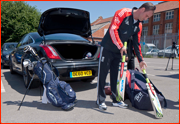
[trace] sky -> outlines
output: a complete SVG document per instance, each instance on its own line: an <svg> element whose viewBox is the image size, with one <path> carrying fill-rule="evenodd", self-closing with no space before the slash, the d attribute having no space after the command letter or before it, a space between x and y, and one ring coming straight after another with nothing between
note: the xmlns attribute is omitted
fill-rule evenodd
<svg viewBox="0 0 180 124"><path fill-rule="evenodd" d="M89 12L90 14L90 21L91 23L98 19L98 17L102 16L104 18L102 19L108 18L114 16L115 12L120 9L123 8L130 8L137 7L137 8L141 6L142 4L146 2L150 2L154 4L155 5L162 1L25 1L31 6L32 6L36 7L39 11L43 13L45 11L51 8L62 8L60 7L67 8L73 8L85 10Z"/></svg>

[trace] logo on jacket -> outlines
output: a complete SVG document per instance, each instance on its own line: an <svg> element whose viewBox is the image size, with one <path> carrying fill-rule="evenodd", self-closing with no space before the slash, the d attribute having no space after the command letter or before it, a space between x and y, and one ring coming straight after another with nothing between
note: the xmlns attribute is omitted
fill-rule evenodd
<svg viewBox="0 0 180 124"><path fill-rule="evenodd" d="M125 21L125 24L128 25L129 25L129 17L127 17Z"/></svg>
<svg viewBox="0 0 180 124"><path fill-rule="evenodd" d="M123 34L127 34L127 31L123 33Z"/></svg>
<svg viewBox="0 0 180 124"><path fill-rule="evenodd" d="M134 31L135 33L137 29L137 26L135 26Z"/></svg>
<svg viewBox="0 0 180 124"><path fill-rule="evenodd" d="M140 102L143 96L143 95L140 91L139 93L135 95L134 100L138 100L136 101Z"/></svg>

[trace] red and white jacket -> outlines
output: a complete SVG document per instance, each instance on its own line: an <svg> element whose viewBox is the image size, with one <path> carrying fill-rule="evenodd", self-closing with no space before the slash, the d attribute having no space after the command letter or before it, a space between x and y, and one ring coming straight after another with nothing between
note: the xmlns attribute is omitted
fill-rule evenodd
<svg viewBox="0 0 180 124"><path fill-rule="evenodd" d="M135 51L135 53L137 57L139 62L143 61L143 57L142 55L140 41L142 29L142 21L141 23L138 19L135 23L134 21L133 14L133 10L138 8L128 9L130 8L123 8L117 11L116 12L113 18L110 26L106 34L103 39L101 44L104 48L116 53L120 53L120 49L123 47L123 43L129 39L132 35L133 41L133 47Z"/></svg>

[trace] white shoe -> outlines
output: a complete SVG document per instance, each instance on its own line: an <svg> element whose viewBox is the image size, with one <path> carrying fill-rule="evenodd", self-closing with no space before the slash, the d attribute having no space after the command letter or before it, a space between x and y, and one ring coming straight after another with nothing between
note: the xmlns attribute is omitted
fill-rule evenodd
<svg viewBox="0 0 180 124"><path fill-rule="evenodd" d="M105 103L104 102L100 104L97 102L97 106L98 105L100 110L107 110L107 107Z"/></svg>
<svg viewBox="0 0 180 124"><path fill-rule="evenodd" d="M128 108L128 104L125 104L122 100L121 102L113 103L111 104L114 106L115 106L123 108Z"/></svg>

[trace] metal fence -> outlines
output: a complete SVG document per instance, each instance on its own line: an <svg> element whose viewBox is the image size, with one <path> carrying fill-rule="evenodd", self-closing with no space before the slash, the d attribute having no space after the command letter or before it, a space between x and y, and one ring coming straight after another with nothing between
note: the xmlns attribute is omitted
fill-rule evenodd
<svg viewBox="0 0 180 124"><path fill-rule="evenodd" d="M172 43L175 42L177 46L178 44L179 46L179 34L177 33L168 33L166 34L155 35L149 36L142 36L141 39L142 53L145 55L146 54L148 50L146 46L148 45L146 44L153 44L155 45L157 49L162 50L170 46L172 46Z"/></svg>

